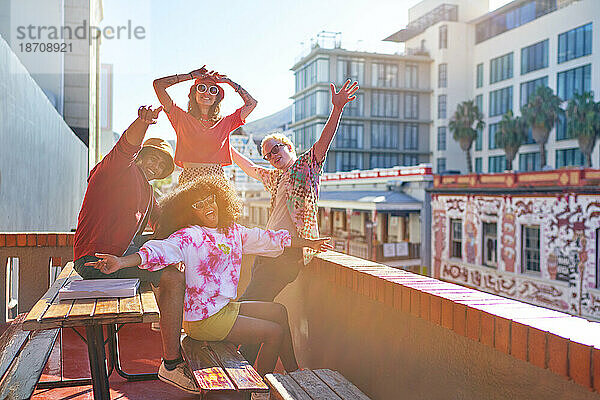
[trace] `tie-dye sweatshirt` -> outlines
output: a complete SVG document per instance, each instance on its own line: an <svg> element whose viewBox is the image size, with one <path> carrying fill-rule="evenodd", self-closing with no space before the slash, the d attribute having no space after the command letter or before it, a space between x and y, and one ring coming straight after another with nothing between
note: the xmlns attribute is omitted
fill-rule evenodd
<svg viewBox="0 0 600 400"><path fill-rule="evenodd" d="M180 230L163 240L152 240L145 243L138 253L142 260L140 268L151 270L158 270L172 264L183 262L185 266L186 289L184 303L184 320L189 321L203 320L215 314L236 297L242 258L242 254L253 254L274 257L281 255L285 247L291 246L291 236L287 230L264 230L257 228L249 228L235 224L225 232L210 228L198 226L191 226Z"/></svg>

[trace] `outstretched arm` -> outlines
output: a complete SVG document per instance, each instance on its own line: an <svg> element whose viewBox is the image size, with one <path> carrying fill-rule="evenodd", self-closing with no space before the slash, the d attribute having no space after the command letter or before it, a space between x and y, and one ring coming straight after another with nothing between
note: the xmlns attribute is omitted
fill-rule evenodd
<svg viewBox="0 0 600 400"><path fill-rule="evenodd" d="M99 269L102 273L107 274L113 273L123 268L139 266L141 264L142 260L139 254L135 253L128 256L120 257L108 254L101 253L97 253L94 255L100 259L94 262L89 262L85 263L85 266L91 266Z"/></svg>
<svg viewBox="0 0 600 400"><path fill-rule="evenodd" d="M231 150L232 160L249 176L257 180L261 180L259 175L256 170L257 165L249 159L240 153L231 145Z"/></svg>
<svg viewBox="0 0 600 400"><path fill-rule="evenodd" d="M192 71L187 74L179 74L168 76L154 80L153 85L159 101L163 106L166 112L169 113L171 109L173 102L166 90L169 87L180 82L189 80L194 79L206 74L208 72L204 66L199 69Z"/></svg>
<svg viewBox="0 0 600 400"><path fill-rule="evenodd" d="M343 109L347 103L356 99L356 93L359 88L357 81L351 84L349 78L343 85L340 90L336 92L334 84L330 85L332 101L333 107L327 122L321 134L319 139L314 146L314 152L315 156L318 161L323 161L335 134L337 130Z"/></svg>
<svg viewBox="0 0 600 400"><path fill-rule="evenodd" d="M249 114L253 111L257 104L257 100L254 99L246 90L226 76L213 71L214 72L208 73L213 75L218 83L226 83L230 85L240 96L244 100L244 105L241 109L241 119L245 120Z"/></svg>
<svg viewBox="0 0 600 400"><path fill-rule="evenodd" d="M161 106L153 110L150 106L141 106L138 110L138 117L127 129L124 134L126 139L131 145L140 146L142 143L149 125L156 123L156 119L163 107Z"/></svg>

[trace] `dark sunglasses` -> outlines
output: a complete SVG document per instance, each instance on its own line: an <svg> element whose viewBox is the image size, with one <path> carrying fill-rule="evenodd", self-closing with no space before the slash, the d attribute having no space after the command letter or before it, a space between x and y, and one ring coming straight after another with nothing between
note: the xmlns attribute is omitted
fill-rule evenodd
<svg viewBox="0 0 600 400"><path fill-rule="evenodd" d="M216 202L216 196L217 195L213 194L206 198L198 201L193 204L192 207L196 210L201 210L205 208L207 206Z"/></svg>
<svg viewBox="0 0 600 400"><path fill-rule="evenodd" d="M275 155L279 153L279 148L282 147L286 146L286 145L282 143L278 143L273 146L269 152L263 155L263 158L268 161L269 160Z"/></svg>
<svg viewBox="0 0 600 400"><path fill-rule="evenodd" d="M199 93L204 93L208 91L209 94L213 95L217 95L219 91L218 87L213 85L209 87L205 84L201 83L196 85L196 91Z"/></svg>

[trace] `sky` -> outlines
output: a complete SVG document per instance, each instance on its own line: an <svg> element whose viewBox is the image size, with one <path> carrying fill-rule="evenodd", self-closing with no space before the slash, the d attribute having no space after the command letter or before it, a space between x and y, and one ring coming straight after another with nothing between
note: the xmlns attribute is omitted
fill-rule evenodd
<svg viewBox="0 0 600 400"><path fill-rule="evenodd" d="M119 38L103 39L101 46L101 63L113 64L113 130L120 133L135 119L140 105L159 105L152 86L153 79L174 74L184 74L204 65L228 76L243 87L259 102L247 122L272 114L291 104L295 78L290 68L320 31L341 32L342 48L391 53L401 50L401 44L382 42L384 38L406 26L408 17L408 9L420 0L293 0L245 0L199 1L183 0L168 2L161 0L103 0L103 27L130 26L144 32L142 40L124 35ZM175 134L163 113L148 135L172 139ZM227 87L221 109L225 116L243 104L238 95ZM169 91L176 104L185 109L190 82L173 86ZM510 1L508 0L490 0L490 11Z"/></svg>

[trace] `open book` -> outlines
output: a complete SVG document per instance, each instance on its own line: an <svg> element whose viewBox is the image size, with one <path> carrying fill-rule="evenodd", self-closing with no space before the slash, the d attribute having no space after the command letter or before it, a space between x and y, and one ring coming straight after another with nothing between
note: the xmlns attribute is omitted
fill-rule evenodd
<svg viewBox="0 0 600 400"><path fill-rule="evenodd" d="M131 297L136 295L139 284L139 279L100 279L78 280L73 281L59 290L58 301L67 300L89 298L102 298L125 297Z"/></svg>

